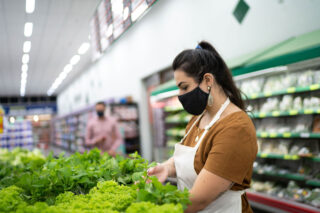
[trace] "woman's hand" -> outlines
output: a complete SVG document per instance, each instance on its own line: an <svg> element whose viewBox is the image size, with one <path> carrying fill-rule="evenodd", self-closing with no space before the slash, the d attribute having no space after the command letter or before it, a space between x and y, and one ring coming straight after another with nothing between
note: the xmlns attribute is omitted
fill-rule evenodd
<svg viewBox="0 0 320 213"><path fill-rule="evenodd" d="M169 171L167 167L163 164L159 164L156 166L148 169L148 176L156 176L161 183L165 183L164 182L167 178L169 175Z"/></svg>

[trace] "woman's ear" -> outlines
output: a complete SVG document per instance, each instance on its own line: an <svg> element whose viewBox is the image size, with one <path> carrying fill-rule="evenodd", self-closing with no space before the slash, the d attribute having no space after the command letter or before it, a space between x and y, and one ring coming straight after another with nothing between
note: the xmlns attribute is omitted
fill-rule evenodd
<svg viewBox="0 0 320 213"><path fill-rule="evenodd" d="M203 78L207 86L213 87L212 86L214 85L215 81L215 80L214 76L210 73L205 73Z"/></svg>

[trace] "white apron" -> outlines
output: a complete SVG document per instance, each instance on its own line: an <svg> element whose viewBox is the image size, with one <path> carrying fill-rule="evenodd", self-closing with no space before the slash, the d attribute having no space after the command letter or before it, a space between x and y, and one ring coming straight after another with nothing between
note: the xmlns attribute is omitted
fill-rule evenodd
<svg viewBox="0 0 320 213"><path fill-rule="evenodd" d="M192 188L195 181L198 176L194 168L194 161L197 150L206 134L209 130L219 119L221 115L226 108L230 102L229 97L224 104L223 104L210 123L206 126L204 131L201 137L198 141L195 147L186 146L181 144L188 135L192 129L202 116L202 115L194 122L187 133L181 141L175 145L174 157L175 169L176 167L177 181L178 189L182 190L186 187L189 191ZM208 213L242 213L242 207L241 196L245 191L236 191L228 190L221 196L217 199L211 203L204 209L199 212Z"/></svg>

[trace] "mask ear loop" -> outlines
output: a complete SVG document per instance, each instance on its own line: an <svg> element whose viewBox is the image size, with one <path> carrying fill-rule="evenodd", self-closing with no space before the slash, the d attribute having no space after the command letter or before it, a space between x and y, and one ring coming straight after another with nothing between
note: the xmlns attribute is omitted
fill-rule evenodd
<svg viewBox="0 0 320 213"><path fill-rule="evenodd" d="M213 105L213 98L211 94L211 88L209 85L208 88L209 94L208 101L207 105L210 107L214 106Z"/></svg>

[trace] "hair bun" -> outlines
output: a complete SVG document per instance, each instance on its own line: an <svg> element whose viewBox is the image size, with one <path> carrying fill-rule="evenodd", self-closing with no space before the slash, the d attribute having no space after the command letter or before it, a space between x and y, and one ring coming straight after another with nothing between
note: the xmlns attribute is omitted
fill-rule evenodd
<svg viewBox="0 0 320 213"><path fill-rule="evenodd" d="M198 47L199 45L202 49L207 50L212 52L216 52L216 51L213 46L209 43L205 41L200 41L202 42L198 43Z"/></svg>

